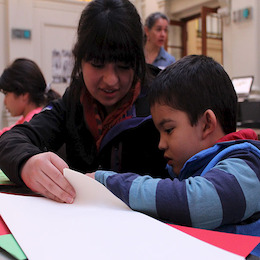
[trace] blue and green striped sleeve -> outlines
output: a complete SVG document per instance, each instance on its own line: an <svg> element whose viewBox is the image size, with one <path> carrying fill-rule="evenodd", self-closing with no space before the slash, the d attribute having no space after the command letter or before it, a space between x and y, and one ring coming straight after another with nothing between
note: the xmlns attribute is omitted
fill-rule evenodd
<svg viewBox="0 0 260 260"><path fill-rule="evenodd" d="M114 194L126 203L130 207L135 210L140 211L153 216L157 216L156 201L156 196L157 186L160 179L155 179L149 176L142 176L132 173L117 174L117 173L109 171L97 171L95 175L95 179L103 184Z"/></svg>

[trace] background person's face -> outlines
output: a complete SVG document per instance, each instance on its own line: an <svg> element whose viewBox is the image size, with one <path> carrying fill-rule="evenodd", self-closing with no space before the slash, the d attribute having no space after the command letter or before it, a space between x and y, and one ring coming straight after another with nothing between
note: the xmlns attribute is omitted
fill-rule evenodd
<svg viewBox="0 0 260 260"><path fill-rule="evenodd" d="M133 80L134 76L134 71L129 65L122 62L112 63L99 63L92 61L84 62L83 60L82 65L83 78L86 86L90 94L99 102L105 107L108 113L112 111L117 103L128 93L132 85Z"/></svg>
<svg viewBox="0 0 260 260"><path fill-rule="evenodd" d="M155 23L151 29L147 31L147 37L150 41L153 44L159 47L164 46L165 42L167 38L168 26L168 21L164 19L160 18L155 22Z"/></svg>
<svg viewBox="0 0 260 260"><path fill-rule="evenodd" d="M26 99L24 95L20 95L18 96L12 92L8 92L5 94L4 103L6 108L10 113L13 117L22 115L25 109L26 103Z"/></svg>

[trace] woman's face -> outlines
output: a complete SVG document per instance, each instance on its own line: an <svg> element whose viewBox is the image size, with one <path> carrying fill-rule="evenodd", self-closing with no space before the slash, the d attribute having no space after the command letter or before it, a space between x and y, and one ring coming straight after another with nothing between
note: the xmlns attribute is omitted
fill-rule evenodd
<svg viewBox="0 0 260 260"><path fill-rule="evenodd" d="M167 38L168 26L168 22L166 19L160 18L158 19L157 19L155 23L151 29L147 28L146 29L146 35L149 42L159 47L164 46L164 44Z"/></svg>
<svg viewBox="0 0 260 260"><path fill-rule="evenodd" d="M82 61L82 70L84 82L90 94L99 102L105 107L108 113L112 111L117 103L128 93L132 85L134 76L134 72L130 65L126 64L122 62L110 63L101 63L93 61Z"/></svg>
<svg viewBox="0 0 260 260"><path fill-rule="evenodd" d="M6 92L5 94L4 103L6 108L10 113L12 117L23 115L27 102L27 96L22 94L18 96L15 93L11 92Z"/></svg>

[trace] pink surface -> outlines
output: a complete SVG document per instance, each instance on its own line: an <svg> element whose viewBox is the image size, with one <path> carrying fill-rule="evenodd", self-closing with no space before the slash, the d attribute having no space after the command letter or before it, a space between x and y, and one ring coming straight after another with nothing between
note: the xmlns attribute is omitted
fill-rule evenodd
<svg viewBox="0 0 260 260"><path fill-rule="evenodd" d="M0 217L0 235L12 234L11 233L9 229L6 225L1 216Z"/></svg>
<svg viewBox="0 0 260 260"><path fill-rule="evenodd" d="M221 232L207 230L201 229L182 226L170 224L167 224L175 228L201 240L215 246L244 257L248 256L253 249L260 243L260 237L243 235L233 234Z"/></svg>

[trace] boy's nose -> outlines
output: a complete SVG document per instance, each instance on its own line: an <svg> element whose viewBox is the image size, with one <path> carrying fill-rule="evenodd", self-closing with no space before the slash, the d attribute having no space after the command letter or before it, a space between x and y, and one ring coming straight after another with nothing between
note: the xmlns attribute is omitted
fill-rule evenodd
<svg viewBox="0 0 260 260"><path fill-rule="evenodd" d="M161 150L166 150L167 149L167 145L165 141L164 141L162 137L160 137L160 142L159 140L158 148Z"/></svg>

